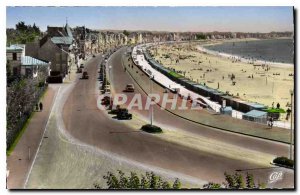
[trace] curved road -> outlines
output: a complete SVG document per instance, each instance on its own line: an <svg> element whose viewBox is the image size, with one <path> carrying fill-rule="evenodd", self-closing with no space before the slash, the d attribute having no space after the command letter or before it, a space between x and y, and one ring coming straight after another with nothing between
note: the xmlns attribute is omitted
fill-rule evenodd
<svg viewBox="0 0 300 195"><path fill-rule="evenodd" d="M175 171L204 180L209 181L220 182L224 181L224 171L233 172L238 169L255 169L254 176L261 181L267 181L269 174L274 170L267 167L260 167L257 170L257 165L249 163L244 161L240 161L185 147L181 145L170 143L151 135L136 130L124 125L124 121L113 120L97 108L97 94L95 90L98 76L97 70L101 57L97 56L89 61L86 68L90 76L90 79L77 82L75 87L69 96L64 108L63 117L66 127L70 134L81 141L104 150L121 155L139 162ZM234 144L240 147L255 149L268 153L277 155L284 154L288 152L286 145L229 133L213 130L174 116L160 109L155 106L156 119L163 123L172 121L172 125L176 125L176 127L198 133L203 136L208 138L212 137L218 140ZM121 92L124 88L124 84L133 82L128 74L124 70L122 66L122 56L125 51L124 47L111 56L109 63L112 67L113 82L116 91ZM293 186L293 173L288 171L283 180L276 183L276 187L280 187ZM145 99L145 94L136 86L137 92L142 93Z"/></svg>

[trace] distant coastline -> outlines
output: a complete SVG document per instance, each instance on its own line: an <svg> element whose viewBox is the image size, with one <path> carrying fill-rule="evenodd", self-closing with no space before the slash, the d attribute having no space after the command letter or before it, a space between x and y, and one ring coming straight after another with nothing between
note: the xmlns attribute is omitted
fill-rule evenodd
<svg viewBox="0 0 300 195"><path fill-rule="evenodd" d="M224 52L220 52L210 49L205 48L205 46L219 45L221 44L233 42L232 43L240 42L253 41L281 39L293 39L290 37L278 37L280 38L264 39L249 38L241 39L235 39L225 40L213 42L208 42L197 46L197 49L202 52L204 52L208 54L213 55L224 58L230 58L228 59L238 60L245 63L254 65L253 64L257 65L262 64L269 65L274 67L278 67L287 68L294 67L294 64L292 63L287 63L270 61L257 59L252 59L244 58L238 55L231 54Z"/></svg>

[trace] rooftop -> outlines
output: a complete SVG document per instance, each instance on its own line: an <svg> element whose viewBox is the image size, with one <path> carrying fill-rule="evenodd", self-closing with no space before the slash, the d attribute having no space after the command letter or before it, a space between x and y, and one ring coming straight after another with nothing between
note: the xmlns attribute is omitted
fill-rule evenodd
<svg viewBox="0 0 300 195"><path fill-rule="evenodd" d="M6 51L22 51L24 49L25 45L11 45L8 47L6 47Z"/></svg>
<svg viewBox="0 0 300 195"><path fill-rule="evenodd" d="M29 56L25 56L21 58L21 63L23 66L27 66L40 65L46 65L49 63Z"/></svg>
<svg viewBox="0 0 300 195"><path fill-rule="evenodd" d="M54 44L62 44L71 45L73 40L73 38L71 37L52 37L51 40Z"/></svg>
<svg viewBox="0 0 300 195"><path fill-rule="evenodd" d="M250 117L255 117L253 118L257 117L261 117L266 115L268 113L266 112L256 110L252 110L248 112L243 115Z"/></svg>

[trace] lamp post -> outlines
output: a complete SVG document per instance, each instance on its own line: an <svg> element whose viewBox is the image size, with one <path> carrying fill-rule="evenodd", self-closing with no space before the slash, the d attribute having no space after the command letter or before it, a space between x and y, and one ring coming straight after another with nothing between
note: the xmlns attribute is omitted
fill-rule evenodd
<svg viewBox="0 0 300 195"><path fill-rule="evenodd" d="M151 108L150 119L150 123L152 127L153 124L153 111L152 98L151 99ZM153 76L149 76L150 80L150 93L152 96L153 84L153 80L152 82Z"/></svg>
<svg viewBox="0 0 300 195"><path fill-rule="evenodd" d="M111 78L111 69L112 69L112 66L107 67L110 69L108 71L109 80L110 80L110 87L112 83L112 78ZM112 106L112 95L111 95L111 91L110 91L110 105ZM110 89L111 90L111 89Z"/></svg>
<svg viewBox="0 0 300 195"><path fill-rule="evenodd" d="M290 132L291 130L290 135L290 159L293 160L293 114L292 116L293 112L293 96L294 92L291 88L290 92L291 98L291 127Z"/></svg>

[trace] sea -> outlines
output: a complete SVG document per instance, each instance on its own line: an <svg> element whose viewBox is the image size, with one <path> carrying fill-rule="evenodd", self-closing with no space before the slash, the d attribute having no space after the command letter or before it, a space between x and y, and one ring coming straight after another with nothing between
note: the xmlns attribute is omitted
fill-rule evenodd
<svg viewBox="0 0 300 195"><path fill-rule="evenodd" d="M226 42L220 44L204 46L205 49L212 50L217 52L224 53L232 55L241 57L246 59L257 60L280 63L293 64L294 54L294 48L293 39L287 39L274 39L252 40L248 41Z"/></svg>

